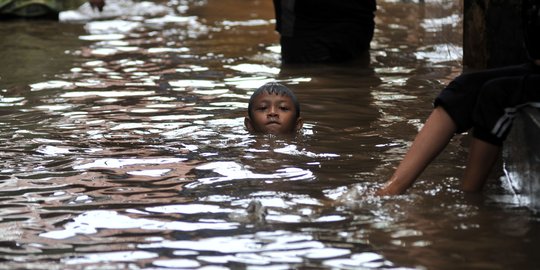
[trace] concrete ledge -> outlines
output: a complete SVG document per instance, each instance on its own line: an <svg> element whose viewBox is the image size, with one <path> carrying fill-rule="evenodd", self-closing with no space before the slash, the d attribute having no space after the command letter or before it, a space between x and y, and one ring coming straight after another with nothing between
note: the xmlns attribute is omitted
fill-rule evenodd
<svg viewBox="0 0 540 270"><path fill-rule="evenodd" d="M525 108L517 113L513 126L503 148L503 157L504 169L509 185L518 197L521 203L535 212L540 212L540 110L533 108Z"/></svg>

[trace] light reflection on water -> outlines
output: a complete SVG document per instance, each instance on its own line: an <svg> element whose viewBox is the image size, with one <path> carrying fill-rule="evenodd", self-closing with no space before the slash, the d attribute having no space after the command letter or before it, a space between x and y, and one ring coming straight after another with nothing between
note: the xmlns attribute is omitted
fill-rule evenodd
<svg viewBox="0 0 540 270"><path fill-rule="evenodd" d="M457 190L457 180L462 171L465 139L458 138L438 160L429 168L409 194L390 198L371 197L370 193L387 179L424 119L438 90L460 71L460 5L455 1L379 1L377 28L368 67L358 63L281 67L271 1L243 1L229 0L136 2L108 1L109 11L98 16L86 6L74 13L64 14L63 23L49 22L37 25L32 21L3 22L0 26L0 51L7 64L0 67L0 165L1 200L0 235L2 267L10 268L199 269L289 269L293 268L374 269L404 268L455 269L482 267L486 269L534 268L540 264L534 255L540 230L537 218L511 202L504 190L489 187L486 197L466 196ZM299 135L293 138L248 135L242 124L249 97L259 85L277 80L293 88L302 103L302 114L306 123ZM12 46L13 40L29 40L35 47ZM43 69L43 47L53 60ZM23 63L25 69L10 72Z"/></svg>

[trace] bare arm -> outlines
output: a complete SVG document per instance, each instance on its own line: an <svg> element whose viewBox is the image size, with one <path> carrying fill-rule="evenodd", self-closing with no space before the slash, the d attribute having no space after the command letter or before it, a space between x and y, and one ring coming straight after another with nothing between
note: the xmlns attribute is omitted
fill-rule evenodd
<svg viewBox="0 0 540 270"><path fill-rule="evenodd" d="M390 179L383 188L376 192L377 195L395 195L404 193L415 181L417 178L429 164L446 146L455 133L456 125L450 117L442 107L436 107L433 111L416 137L412 145Z"/></svg>

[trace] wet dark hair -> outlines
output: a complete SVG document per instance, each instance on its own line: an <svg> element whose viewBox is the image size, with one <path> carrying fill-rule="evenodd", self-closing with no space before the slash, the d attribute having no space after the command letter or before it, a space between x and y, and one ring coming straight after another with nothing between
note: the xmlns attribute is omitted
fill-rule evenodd
<svg viewBox="0 0 540 270"><path fill-rule="evenodd" d="M540 58L540 0L523 0L522 5L522 12L524 41L525 47L527 51L530 58L535 60Z"/></svg>
<svg viewBox="0 0 540 270"><path fill-rule="evenodd" d="M281 84L274 82L270 82L263 85L257 89L255 91L251 96L248 105L248 114L251 119L252 117L252 105L256 97L265 92L269 94L273 94L290 97L295 107L296 115L297 120L300 116L300 105L295 95L292 90Z"/></svg>

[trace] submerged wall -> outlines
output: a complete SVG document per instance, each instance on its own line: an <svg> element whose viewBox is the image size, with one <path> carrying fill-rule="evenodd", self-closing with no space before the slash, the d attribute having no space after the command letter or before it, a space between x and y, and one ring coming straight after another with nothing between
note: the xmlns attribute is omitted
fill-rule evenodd
<svg viewBox="0 0 540 270"><path fill-rule="evenodd" d="M520 198L522 203L536 212L540 212L540 110L532 108L527 108L517 113L513 126L508 138L505 143L503 150L504 170L512 188Z"/></svg>

